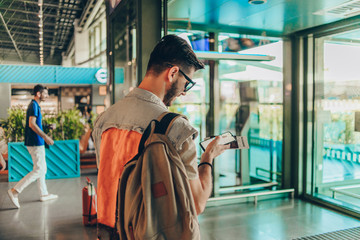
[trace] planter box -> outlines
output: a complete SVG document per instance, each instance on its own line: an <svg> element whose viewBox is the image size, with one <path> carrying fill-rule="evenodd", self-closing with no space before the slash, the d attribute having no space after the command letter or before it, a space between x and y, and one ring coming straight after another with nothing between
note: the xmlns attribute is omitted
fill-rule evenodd
<svg viewBox="0 0 360 240"><path fill-rule="evenodd" d="M49 148L45 148L47 168L46 179L54 179L65 178L80 177L80 163L79 144L79 140L64 140L60 141L55 141L54 145L50 146ZM33 169L33 165L31 157L26 147L23 142L19 142L13 143L9 142L8 145L8 176L9 182L13 182L18 181L24 177L28 173Z"/></svg>

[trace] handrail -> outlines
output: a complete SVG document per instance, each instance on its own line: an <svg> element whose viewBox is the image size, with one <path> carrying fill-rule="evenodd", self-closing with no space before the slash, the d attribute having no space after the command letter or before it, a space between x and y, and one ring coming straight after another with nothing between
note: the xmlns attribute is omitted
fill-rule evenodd
<svg viewBox="0 0 360 240"><path fill-rule="evenodd" d="M329 189L333 192L332 194L332 198L336 199L335 198L335 193L339 193L345 195L355 198L360 199L360 194L351 193L343 190L347 189L360 188L360 184L356 185L352 185L337 187L333 187Z"/></svg>
<svg viewBox="0 0 360 240"><path fill-rule="evenodd" d="M241 198L250 197L254 197L254 204L257 204L257 198L260 196L270 195L277 194L285 193L289 193L291 194L291 198L294 198L294 189L284 189L280 190L276 190L257 192L250 193L238 194L229 196L225 196L213 197L208 200L208 202L214 202L222 200L229 200Z"/></svg>
<svg viewBox="0 0 360 240"><path fill-rule="evenodd" d="M243 190L255 188L263 188L276 186L279 184L276 182L269 182L267 183L255 184L243 186L236 186L224 187L220 187L219 191L220 193L225 192L232 191Z"/></svg>
<svg viewBox="0 0 360 240"><path fill-rule="evenodd" d="M257 176L261 176L261 175L258 174L258 170L265 172L267 172L271 174L274 174L280 177L282 176L282 173L280 172L271 171L263 168L257 167L256 168L256 174ZM262 176L262 177L266 177L264 176Z"/></svg>

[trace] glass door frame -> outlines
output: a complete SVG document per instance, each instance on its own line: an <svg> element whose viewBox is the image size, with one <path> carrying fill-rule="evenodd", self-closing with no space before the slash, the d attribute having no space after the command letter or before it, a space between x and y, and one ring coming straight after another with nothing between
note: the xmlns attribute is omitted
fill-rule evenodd
<svg viewBox="0 0 360 240"><path fill-rule="evenodd" d="M319 38L358 29L359 29L360 17L354 17L330 24L314 28L296 33L291 36L293 49L293 54L292 58L297 60L298 64L292 64L292 71L300 73L295 78L296 83L294 89L298 88L300 93L299 98L299 120L294 127L299 129L299 149L297 157L299 160L298 168L303 170L299 177L299 187L298 185L299 196L304 199L327 207L358 218L360 217L360 212L343 205L341 202L330 198L321 198L314 196L315 192L315 180L316 162L315 149L316 145L315 132L315 93L316 95L315 83L316 79L321 79L322 73L316 70L319 69L319 58L323 57L323 47ZM296 149L295 144L291 148Z"/></svg>

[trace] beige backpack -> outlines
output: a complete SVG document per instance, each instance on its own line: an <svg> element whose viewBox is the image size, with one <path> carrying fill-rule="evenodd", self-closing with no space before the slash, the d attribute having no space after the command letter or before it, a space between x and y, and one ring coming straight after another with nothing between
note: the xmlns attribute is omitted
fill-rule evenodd
<svg viewBox="0 0 360 240"><path fill-rule="evenodd" d="M126 164L119 183L118 196L118 215L117 228L120 235L120 239L138 240L153 239L159 240L200 239L200 231L195 206L190 187L185 167L180 157L167 136L169 129L176 118L183 116L173 113L168 113L158 120L153 120L149 125L145 131L140 142L138 154L130 161Z"/></svg>

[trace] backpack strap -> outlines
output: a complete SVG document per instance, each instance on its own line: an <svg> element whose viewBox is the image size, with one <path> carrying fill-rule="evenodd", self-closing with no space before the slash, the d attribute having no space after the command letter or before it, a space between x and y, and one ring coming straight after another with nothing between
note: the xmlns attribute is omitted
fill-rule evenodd
<svg viewBox="0 0 360 240"><path fill-rule="evenodd" d="M155 126L153 132L153 133L160 134L167 134L168 130L168 129L172 124L176 117L180 116L181 115L176 113L170 112L168 112L163 114L156 120L155 119L151 121L145 130L141 138L138 149L138 152L135 157L132 158L128 163L132 162L134 160L139 158L143 151L145 147L145 143L147 139L148 139L152 132L153 127L153 123Z"/></svg>
<svg viewBox="0 0 360 240"><path fill-rule="evenodd" d="M155 125L155 128L154 133L160 134L164 134L163 135L167 133L168 129L172 124L172 122L176 117L180 115L180 114L175 113L171 112L169 112L164 115L160 116L160 118L159 123Z"/></svg>

